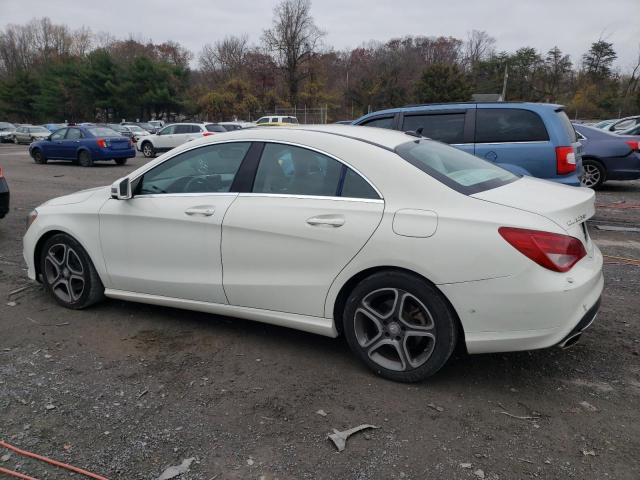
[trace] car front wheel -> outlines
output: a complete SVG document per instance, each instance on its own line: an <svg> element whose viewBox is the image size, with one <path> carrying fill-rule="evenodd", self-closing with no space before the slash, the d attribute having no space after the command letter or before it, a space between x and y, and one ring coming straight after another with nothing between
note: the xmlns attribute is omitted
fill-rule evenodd
<svg viewBox="0 0 640 480"><path fill-rule="evenodd" d="M87 253L77 241L68 235L64 234L57 234L46 240L42 250L40 262L43 283L48 293L62 306L72 309L83 309L103 299L104 287Z"/></svg>
<svg viewBox="0 0 640 480"><path fill-rule="evenodd" d="M388 271L377 273L361 281L349 296L343 314L344 332L349 345L356 355L375 372L381 376L395 381L412 382L424 380L442 368L453 352L457 341L457 327L454 314L441 293L434 287L419 277L403 272Z"/></svg>
<svg viewBox="0 0 640 480"><path fill-rule="evenodd" d="M46 164L47 160L40 149L36 149L33 153L33 158L35 163L40 164Z"/></svg>

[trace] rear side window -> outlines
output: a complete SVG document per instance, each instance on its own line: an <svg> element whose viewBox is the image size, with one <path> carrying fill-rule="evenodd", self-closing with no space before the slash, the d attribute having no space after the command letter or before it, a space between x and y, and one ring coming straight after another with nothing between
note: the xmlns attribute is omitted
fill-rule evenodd
<svg viewBox="0 0 640 480"><path fill-rule="evenodd" d="M562 110L558 110L556 113L562 125L562 126L568 137L569 143L573 143L577 141L576 132L571 122L566 113Z"/></svg>
<svg viewBox="0 0 640 480"><path fill-rule="evenodd" d="M226 127L216 124L207 124L205 128L206 128L207 131L212 132L225 132L227 131ZM232 130L236 127L228 124L229 130Z"/></svg>
<svg viewBox="0 0 640 480"><path fill-rule="evenodd" d="M405 131L415 131L422 127L422 135L445 143L456 144L464 142L464 137L465 113L452 113L450 114L405 115L402 130Z"/></svg>
<svg viewBox="0 0 640 480"><path fill-rule="evenodd" d="M393 127L393 117L381 117L366 121L360 124L364 126L381 128L392 129Z"/></svg>
<svg viewBox="0 0 640 480"><path fill-rule="evenodd" d="M417 168L458 192L469 195L511 183L519 178L508 171L491 163L453 147L429 140L416 140L399 145L395 151L402 158Z"/></svg>
<svg viewBox="0 0 640 480"><path fill-rule="evenodd" d="M175 126L174 134L185 134L192 133L192 126L190 125L180 124Z"/></svg>
<svg viewBox="0 0 640 480"><path fill-rule="evenodd" d="M540 116L536 113L528 110L518 109L487 108L483 109L479 108L476 113L476 130L475 139L476 143L505 143L512 142L545 141L549 140L548 133Z"/></svg>
<svg viewBox="0 0 640 480"><path fill-rule="evenodd" d="M343 197L370 199L380 199L379 195L369 183L357 173L351 169L347 168L344 179L341 195Z"/></svg>

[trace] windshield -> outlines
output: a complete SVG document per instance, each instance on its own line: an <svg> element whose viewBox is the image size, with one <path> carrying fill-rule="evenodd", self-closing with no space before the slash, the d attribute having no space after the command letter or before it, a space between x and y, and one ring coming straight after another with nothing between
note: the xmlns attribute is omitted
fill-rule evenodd
<svg viewBox="0 0 640 480"><path fill-rule="evenodd" d="M88 128L88 131L93 135L97 137L120 137L121 135L113 129L105 127L94 127L92 128Z"/></svg>
<svg viewBox="0 0 640 480"><path fill-rule="evenodd" d="M148 123L139 123L138 126L144 129L153 129L154 127Z"/></svg>
<svg viewBox="0 0 640 480"><path fill-rule="evenodd" d="M457 191L468 195L498 187L516 181L519 177L504 169L489 162L457 149L441 143L429 140L416 140L399 145L395 150L398 155L419 169Z"/></svg>
<svg viewBox="0 0 640 480"><path fill-rule="evenodd" d="M29 127L29 133L51 133L46 128L42 127Z"/></svg>

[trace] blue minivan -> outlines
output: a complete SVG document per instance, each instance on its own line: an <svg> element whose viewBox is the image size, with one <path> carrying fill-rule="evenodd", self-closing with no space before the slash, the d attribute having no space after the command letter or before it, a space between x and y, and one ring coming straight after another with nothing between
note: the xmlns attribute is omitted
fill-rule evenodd
<svg viewBox="0 0 640 480"><path fill-rule="evenodd" d="M354 125L394 129L405 131L417 131L426 137L443 142L497 164L516 174L527 175L579 187L582 173L582 146L579 142L572 124L561 105L523 102L497 102L493 103L457 103L414 105L370 113L354 121Z"/></svg>

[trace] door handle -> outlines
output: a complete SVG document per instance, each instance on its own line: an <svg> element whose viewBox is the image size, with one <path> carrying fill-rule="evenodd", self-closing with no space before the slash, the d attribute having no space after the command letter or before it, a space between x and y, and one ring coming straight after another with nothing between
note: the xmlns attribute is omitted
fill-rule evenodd
<svg viewBox="0 0 640 480"><path fill-rule="evenodd" d="M345 224L345 220L344 216L340 215L321 215L319 216L312 217L306 220L306 223L312 226L327 227L331 227L335 228L343 226Z"/></svg>
<svg viewBox="0 0 640 480"><path fill-rule="evenodd" d="M209 205L204 205L198 206L191 207L185 210L185 214L191 216L197 215L204 216L212 216L215 212L215 206Z"/></svg>

